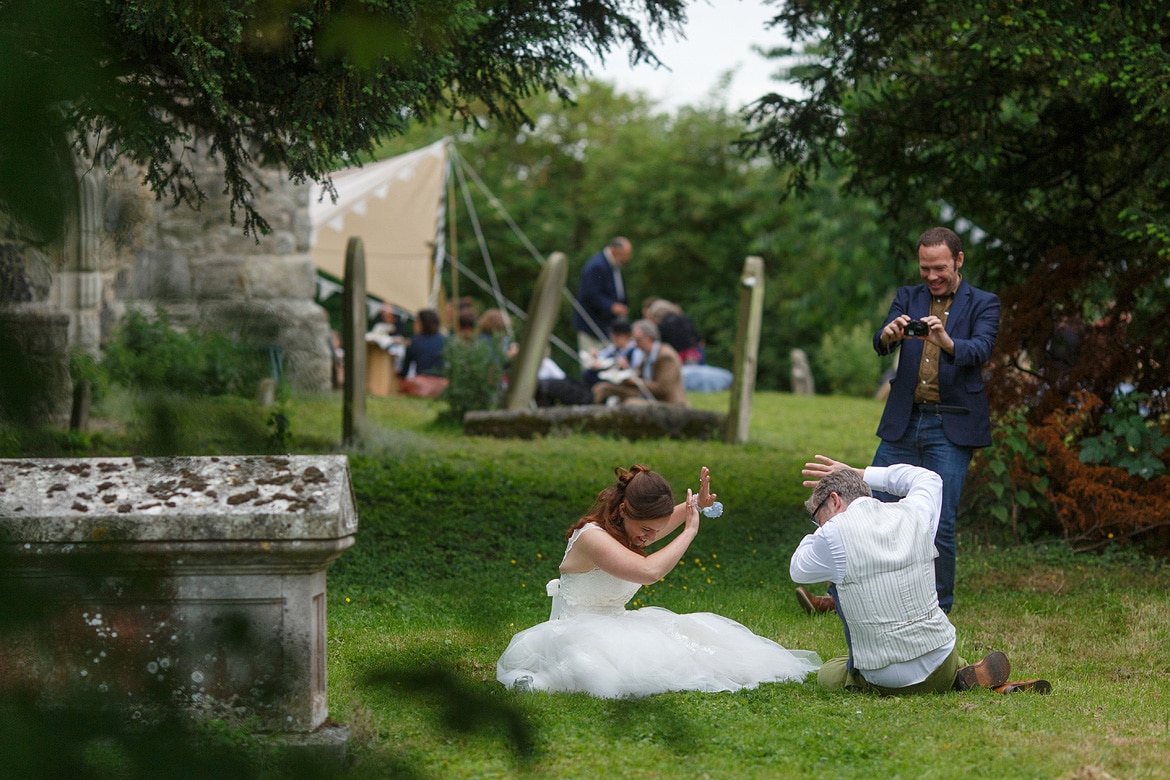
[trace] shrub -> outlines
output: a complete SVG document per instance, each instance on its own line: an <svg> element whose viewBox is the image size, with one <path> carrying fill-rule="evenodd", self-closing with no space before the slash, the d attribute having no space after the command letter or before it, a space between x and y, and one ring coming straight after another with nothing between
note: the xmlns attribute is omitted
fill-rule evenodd
<svg viewBox="0 0 1170 780"><path fill-rule="evenodd" d="M505 373L499 345L495 342L479 338L468 341L452 337L447 342L444 352L449 383L438 399L447 404L447 409L440 414L440 418L452 422L461 422L466 411L495 409L499 403L505 379Z"/></svg>
<svg viewBox="0 0 1170 780"><path fill-rule="evenodd" d="M1025 410L1017 409L994 421L992 428L992 446L977 452L974 460L970 488L965 492L964 501L976 516L987 521L983 531L991 537L997 528L1009 530L1014 544L1034 539L1052 530L1052 515L1048 500L1049 482L1047 475L1048 463L1045 446L1034 437L1025 418Z"/></svg>
<svg viewBox="0 0 1170 780"><path fill-rule="evenodd" d="M167 391L188 395L219 395L232 394L250 398L258 381L269 373L258 354L221 333L182 333L171 327L164 312L152 320L140 311L130 310L106 349L102 367L108 372L110 379L128 388Z"/></svg>
<svg viewBox="0 0 1170 780"><path fill-rule="evenodd" d="M1066 536L1076 548L1085 549L1106 546L1113 540L1139 539L1170 528L1170 477L1165 475L1165 462L1155 471L1164 472L1148 479L1128 470L1130 453L1114 450L1115 464L1102 459L1102 465L1084 462L1078 453L1080 442L1099 440L1102 434L1120 427L1117 421L1108 422L1110 412L1097 417L1105 405L1093 393L1075 393L1065 408L1050 415L1036 433L1050 448L1051 500ZM1121 416L1130 416L1122 406ZM1104 430L1096 432L1095 423Z"/></svg>
<svg viewBox="0 0 1170 780"><path fill-rule="evenodd" d="M166 391L152 390L136 394L133 406L133 416L128 432L136 452L148 456L175 456L198 452L203 454L280 453L289 451L287 438L291 431L289 420L277 421L273 416L281 413L277 410L258 407L253 401L234 396L201 397Z"/></svg>
<svg viewBox="0 0 1170 780"><path fill-rule="evenodd" d="M1048 415L1041 425L1026 424L1021 411L995 430L993 447L978 456L973 481L978 487L967 499L976 507L989 507L989 515L1002 518L1004 506L1018 541L1030 541L1049 531L1062 534L1074 550L1098 549L1123 541L1150 541L1156 544L1170 532L1170 476L1166 475L1165 435L1159 421L1140 418L1141 397L1117 404L1108 412L1099 398L1088 392L1075 392L1064 406Z"/></svg>
<svg viewBox="0 0 1170 780"><path fill-rule="evenodd" d="M281 404L268 415L267 425L269 430L268 443L269 450L273 452L288 452L291 448L292 434L290 416L286 407Z"/></svg>
<svg viewBox="0 0 1170 780"><path fill-rule="evenodd" d="M1082 439L1080 459L1083 463L1112 465L1126 470L1130 475L1148 479L1166 472L1166 465L1160 458L1170 444L1170 437L1164 434L1156 419L1147 419L1145 410L1150 399L1147 394L1118 392L1113 396L1112 409L1102 415L1100 422L1102 430L1100 434Z"/></svg>
<svg viewBox="0 0 1170 780"><path fill-rule="evenodd" d="M872 396L878 386L884 364L874 351L872 343L874 329L863 322L848 329L837 325L822 337L817 368L820 374L826 377L832 394L866 397Z"/></svg>

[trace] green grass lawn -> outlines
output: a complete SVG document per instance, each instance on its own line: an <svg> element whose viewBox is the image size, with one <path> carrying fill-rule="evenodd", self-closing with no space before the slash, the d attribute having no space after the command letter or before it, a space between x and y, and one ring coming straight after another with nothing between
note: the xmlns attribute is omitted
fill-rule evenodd
<svg viewBox="0 0 1170 780"><path fill-rule="evenodd" d="M457 429L437 424L438 403L410 398L370 398L362 442L349 452L361 523L355 544L329 568L328 686L331 717L352 728L350 778L1170 778L1170 567L1125 550L1098 556L1073 556L1060 545L997 550L971 529L979 507L961 516L956 608L952 614L962 652L971 661L994 649L1007 652L1017 678L1043 676L1054 684L1051 696L1004 696L985 691L903 699L824 691L812 683L767 684L755 690L730 694L672 693L633 701L596 700L583 695L516 694L495 682L495 662L513 634L548 617L544 583L557 575L566 529L612 479L614 467L642 462L664 473L682 498L704 464L726 509L721 519L707 519L684 561L667 578L638 592L636 606L657 605L677 611L715 611L791 648L816 650L823 659L846 651L836 616L807 617L798 607L788 575L789 555L810 526L802 508L801 465L815 453L863 465L870 462L881 403L867 399L755 395L750 442L642 441L637 443L594 436L553 437L529 442L465 437ZM190 453L257 452L270 411L258 410L249 401L187 402L179 418L199 422L167 440ZM95 415L101 432L90 437L23 439L6 433L0 445L19 454L150 454L149 442L161 440L138 426ZM300 452L339 452L341 396L293 397L282 403L291 420L291 448ZM693 395L695 407L725 411L728 394ZM116 418L130 405L112 398L104 414Z"/></svg>
<svg viewBox="0 0 1170 780"><path fill-rule="evenodd" d="M1053 682L1053 694L1004 697L985 690L906 700L822 691L814 684L773 684L735 694L673 693L638 701L599 701L583 695L513 694L494 682L494 663L513 633L548 618L544 583L556 575L566 529L610 480L614 466L643 462L667 475L680 497L706 464L726 513L704 524L685 561L666 579L639 592L636 602L680 611L713 611L733 618L788 647L816 650L825 659L845 652L836 617L809 617L799 610L786 570L791 551L810 526L803 512L799 467L816 452L865 465L871 456L880 403L862 399L811 398L765 393L755 397L751 441L740 448L709 442L627 442L590 436L518 441L469 438L431 424L436 406L411 399L370 399L371 440L351 459L361 521L357 544L329 570L331 715L353 728L356 776L378 776L393 772L425 777L836 778L940 777L1023 778L1170 777L1170 686L1165 661L1170 644L1170 570L1136 555L1076 557L1059 548L990 549L969 535L961 539L955 623L962 653L973 660L996 648L1009 654L1016 677L1043 676ZM695 406L725 411L727 394L694 397ZM331 417L320 409L295 415L305 429ZM531 753L516 749L516 729L531 741ZM327 430L304 432L327 439Z"/></svg>

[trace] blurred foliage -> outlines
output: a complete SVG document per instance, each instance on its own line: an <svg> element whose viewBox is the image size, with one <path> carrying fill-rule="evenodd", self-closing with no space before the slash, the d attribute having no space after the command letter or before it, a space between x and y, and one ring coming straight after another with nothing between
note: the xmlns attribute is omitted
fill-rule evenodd
<svg viewBox="0 0 1170 780"><path fill-rule="evenodd" d="M892 360L878 360L874 354L873 341L876 326L868 323L859 323L851 328L835 326L821 338L820 354L824 356L822 372L828 379L830 390L835 394L868 397L873 395L878 387L883 367L892 365Z"/></svg>
<svg viewBox="0 0 1170 780"><path fill-rule="evenodd" d="M89 383L91 401L95 403L99 402L108 394L110 378L109 373L98 358L80 349L72 349L69 354L69 371L70 377L75 387L83 380Z"/></svg>
<svg viewBox="0 0 1170 780"><path fill-rule="evenodd" d="M1034 541L1055 533L1052 511L1048 499L1050 484L1048 477L1049 466L1044 445L1033 437L1022 408L992 421L992 447L977 450L963 497L969 511L965 514L990 541L1016 544Z"/></svg>
<svg viewBox="0 0 1170 780"><path fill-rule="evenodd" d="M468 106L475 103L488 119L518 125L524 118L519 102L539 89L564 94L573 73L583 69L583 52L628 51L631 60L655 62L647 37L676 29L685 17L683 0L600 0L588 3L522 1L506 4L452 0L395 0L377 3L319 3L296 0L209 0L198 3L90 0L5 0L0 6L0 176L0 206L40 239L58 236L75 191L72 146L81 147L84 158L106 166L121 157L143 166L146 182L158 196L198 204L204 200L188 149L200 144L222 161L232 220L242 211L245 232L267 232L268 224L253 204L255 166L282 166L294 180L321 179L343 159L371 149L376 138L398 136L413 120L438 115L471 119Z"/></svg>

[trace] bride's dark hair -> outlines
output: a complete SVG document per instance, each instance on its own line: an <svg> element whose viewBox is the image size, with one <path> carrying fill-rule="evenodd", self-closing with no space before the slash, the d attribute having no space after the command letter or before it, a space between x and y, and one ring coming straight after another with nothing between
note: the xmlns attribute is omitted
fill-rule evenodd
<svg viewBox="0 0 1170 780"><path fill-rule="evenodd" d="M645 554L643 549L634 545L626 533L621 515L621 508L624 501L624 514L632 519L639 520L659 519L670 515L675 507L671 486L665 478L643 465L635 465L627 469L618 466L615 470L617 479L615 483L601 491L588 512L569 528L566 538L570 537L575 530L590 522L597 524L629 548Z"/></svg>

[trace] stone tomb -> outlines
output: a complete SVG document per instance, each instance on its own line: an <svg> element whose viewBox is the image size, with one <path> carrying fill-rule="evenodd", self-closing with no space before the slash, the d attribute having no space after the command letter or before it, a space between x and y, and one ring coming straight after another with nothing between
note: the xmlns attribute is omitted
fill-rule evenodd
<svg viewBox="0 0 1170 780"><path fill-rule="evenodd" d="M326 722L326 566L352 544L358 520L345 456L42 459L0 460L0 598L28 605L29 619L5 626L0 642L0 689L29 691L45 704L80 701L118 709L146 723L180 709L199 718L225 719L256 731L308 734Z"/></svg>

